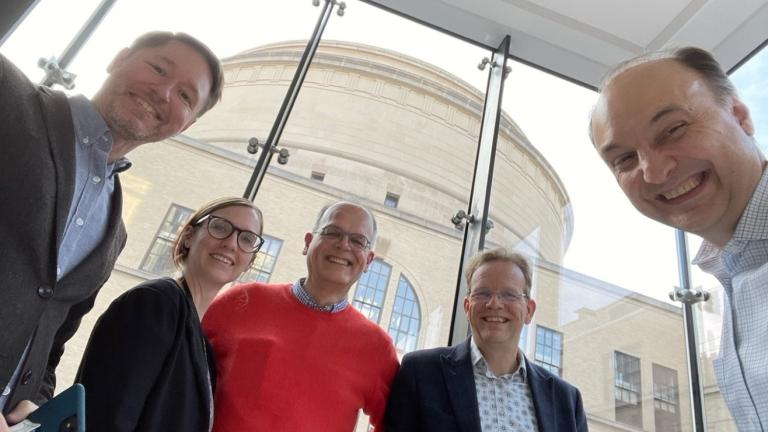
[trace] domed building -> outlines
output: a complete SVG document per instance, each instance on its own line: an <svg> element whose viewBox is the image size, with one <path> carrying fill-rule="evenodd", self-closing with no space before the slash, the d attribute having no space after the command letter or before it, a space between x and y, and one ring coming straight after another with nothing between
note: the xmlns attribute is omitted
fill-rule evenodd
<svg viewBox="0 0 768 432"><path fill-rule="evenodd" d="M446 343L462 233L450 220L457 210L466 209L474 168L484 95L455 76L430 64L390 51L354 43L323 41L315 56L279 144L291 153L287 165L273 163L261 193L271 189L271 180L304 179L302 192L263 200L260 194L255 200L264 208L268 233L272 213L280 214L281 201L304 201L303 196L325 192L337 198L351 197L372 207L381 221L381 236L375 252L391 277L377 300L371 291L359 299L381 313L377 321L386 328L390 326L388 301L395 295L401 276L407 280L421 309L421 327L414 342L401 346L403 350ZM489 244L523 248L559 265L573 228L566 189L548 162L537 152L513 120L503 113L498 140L491 213L493 225L488 234ZM298 40L268 45L249 50L224 60L226 85L222 102L186 133L194 139L242 155L250 136L265 141L306 44ZM437 328L429 319L434 316L439 318ZM314 214L316 207L302 209Z"/></svg>

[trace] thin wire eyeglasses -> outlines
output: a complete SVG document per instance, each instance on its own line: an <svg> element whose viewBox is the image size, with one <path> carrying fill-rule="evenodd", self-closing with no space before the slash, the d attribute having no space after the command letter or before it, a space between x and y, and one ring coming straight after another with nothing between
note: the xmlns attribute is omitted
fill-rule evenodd
<svg viewBox="0 0 768 432"><path fill-rule="evenodd" d="M502 303L507 304L511 304L516 302L520 300L529 298L529 296L525 294L520 294L512 292L505 292L493 293L486 291L478 291L476 292L472 292L469 297L470 297L471 301L479 303L486 304L490 302L492 298L496 297Z"/></svg>
<svg viewBox="0 0 768 432"><path fill-rule="evenodd" d="M348 238L349 244L354 248L360 250L367 250L371 244L367 237L358 233L349 233L333 225L329 225L319 230L313 232L326 239L336 241L341 241L344 237Z"/></svg>
<svg viewBox="0 0 768 432"><path fill-rule="evenodd" d="M237 232L237 244L241 251L248 253L253 253L257 252L263 244L264 240L260 235L250 231L237 228L227 219L216 215L208 214L200 219L195 225L199 225L207 221L207 232L213 238L221 240L229 238L233 232Z"/></svg>

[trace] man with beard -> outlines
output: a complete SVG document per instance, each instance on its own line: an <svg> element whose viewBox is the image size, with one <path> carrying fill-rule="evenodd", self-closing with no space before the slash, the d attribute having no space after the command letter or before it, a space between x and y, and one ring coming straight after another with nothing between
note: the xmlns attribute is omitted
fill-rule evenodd
<svg viewBox="0 0 768 432"><path fill-rule="evenodd" d="M118 174L130 166L125 154L142 144L160 141L183 131L220 100L222 81L221 63L210 49L191 36L182 33L152 32L139 37L131 46L120 51L107 68L109 76L91 101L80 95L72 97L32 84L13 64L0 54L0 142L4 150L0 162L0 195L5 208L0 214L0 244L4 245L0 263L0 408L6 416L0 416L0 431L8 430L7 424L21 421L33 410L52 396L55 386L55 369L63 352L65 342L75 333L83 315L91 309L98 291L107 279L126 240L126 233L121 218L122 196Z"/></svg>

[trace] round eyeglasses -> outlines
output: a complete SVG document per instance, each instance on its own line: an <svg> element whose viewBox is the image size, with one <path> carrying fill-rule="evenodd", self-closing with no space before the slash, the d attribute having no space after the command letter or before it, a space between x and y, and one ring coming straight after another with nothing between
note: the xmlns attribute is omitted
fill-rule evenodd
<svg viewBox="0 0 768 432"><path fill-rule="evenodd" d="M233 232L237 232L237 242L238 246L243 252L250 253L254 253L258 251L265 241L260 235L253 232L235 227L230 221L222 217L209 214L200 219L196 225L207 222L207 230L209 235L214 238L221 240L229 238Z"/></svg>

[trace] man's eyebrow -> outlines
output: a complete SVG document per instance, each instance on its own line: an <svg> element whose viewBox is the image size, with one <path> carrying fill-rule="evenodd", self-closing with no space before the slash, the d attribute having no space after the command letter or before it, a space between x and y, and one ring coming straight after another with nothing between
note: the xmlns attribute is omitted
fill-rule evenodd
<svg viewBox="0 0 768 432"><path fill-rule="evenodd" d="M620 147L620 144L615 142L611 142L598 149L599 154L604 157L616 148Z"/></svg>
<svg viewBox="0 0 768 432"><path fill-rule="evenodd" d="M672 113L681 111L686 112L688 111L684 108L679 105L673 104L665 107L656 112L651 118L649 123L652 125L660 120L665 116Z"/></svg>
<svg viewBox="0 0 768 432"><path fill-rule="evenodd" d="M171 69L177 69L178 66L176 62L170 58L164 55L158 55L157 58L160 61L164 62ZM182 86L194 95L197 100L199 96L196 86L186 83Z"/></svg>
<svg viewBox="0 0 768 432"><path fill-rule="evenodd" d="M157 58L159 60L167 64L167 65L175 68L177 65L172 59L166 56L162 55L158 55Z"/></svg>
<svg viewBox="0 0 768 432"><path fill-rule="evenodd" d="M662 108L655 113L651 118L648 125L653 125L658 122L666 116L670 114L678 112L682 112L686 113L689 111L682 106L676 104L672 104ZM620 143L615 142L611 142L601 147L597 151L603 156L604 156L617 148L621 147Z"/></svg>

